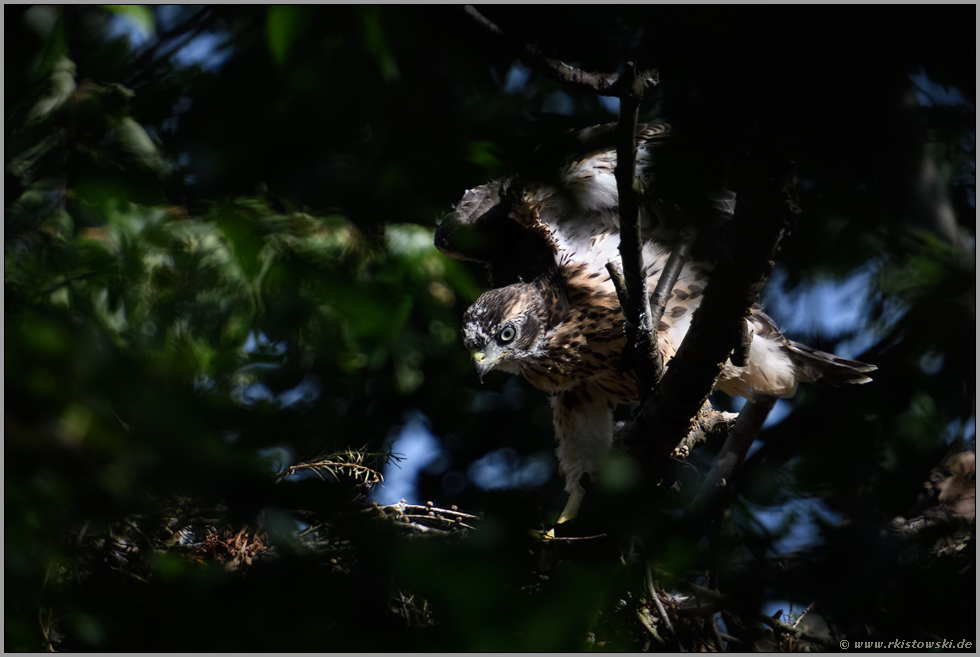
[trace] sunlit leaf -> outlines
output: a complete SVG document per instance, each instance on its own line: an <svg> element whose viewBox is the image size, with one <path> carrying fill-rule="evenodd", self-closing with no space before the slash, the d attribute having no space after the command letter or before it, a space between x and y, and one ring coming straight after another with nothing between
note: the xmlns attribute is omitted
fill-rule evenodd
<svg viewBox="0 0 980 657"><path fill-rule="evenodd" d="M125 150L133 154L141 164L160 175L166 175L169 171L168 163L147 133L144 127L131 117L123 117L118 126L120 144Z"/></svg>
<svg viewBox="0 0 980 657"><path fill-rule="evenodd" d="M47 91L35 104L28 115L28 122L35 122L44 118L52 112L62 106L71 96L75 89L75 80L76 68L75 63L66 57L61 57L54 64L49 78Z"/></svg>

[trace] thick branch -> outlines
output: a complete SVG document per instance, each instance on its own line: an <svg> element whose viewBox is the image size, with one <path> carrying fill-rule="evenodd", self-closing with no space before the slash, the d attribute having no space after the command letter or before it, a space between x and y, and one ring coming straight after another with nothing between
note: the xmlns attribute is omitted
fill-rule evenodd
<svg viewBox="0 0 980 657"><path fill-rule="evenodd" d="M518 43L511 39L497 26L471 5L466 5L464 9L472 21L493 37L507 44L532 69L562 83L581 90L593 92L599 95L622 97L624 89L621 74L590 73L568 65L558 60L544 56L534 46ZM638 80L644 87L655 85L659 82L659 73L656 68L639 73Z"/></svg>
<svg viewBox="0 0 980 657"><path fill-rule="evenodd" d="M689 431L691 422L705 402L724 364L742 337L741 325L756 300L772 267L771 258L793 206L789 202L788 189L775 186L776 181L770 179L757 182L757 188L745 189L741 197L751 219L744 222L738 243L731 243L731 259L720 261L705 290L703 302L693 317L690 329L654 395L645 402L631 432L625 439L627 446L634 446L638 456L646 462L667 455Z"/></svg>

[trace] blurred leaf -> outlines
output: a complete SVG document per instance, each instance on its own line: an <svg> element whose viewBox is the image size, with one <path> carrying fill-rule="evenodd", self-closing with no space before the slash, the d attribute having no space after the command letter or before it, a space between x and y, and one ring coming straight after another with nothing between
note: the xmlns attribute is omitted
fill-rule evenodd
<svg viewBox="0 0 980 657"><path fill-rule="evenodd" d="M118 125L120 144L123 149L133 154L141 164L159 175L163 176L169 174L169 167L166 161L143 127L131 117L123 117Z"/></svg>
<svg viewBox="0 0 980 657"><path fill-rule="evenodd" d="M362 34L366 48L371 55L375 57L383 79L388 82L399 79L399 72L397 64L389 47L382 20L381 13L378 7L365 5L356 7L361 20Z"/></svg>
<svg viewBox="0 0 980 657"><path fill-rule="evenodd" d="M75 63L63 55L55 61L48 82L48 87L45 93L34 105L28 115L28 123L36 122L45 118L51 113L65 104L71 96L75 89L75 80L76 68Z"/></svg>
<svg viewBox="0 0 980 657"><path fill-rule="evenodd" d="M494 142L483 140L475 140L466 143L466 156L469 161L483 168L489 180L503 174L503 164L497 155L498 149Z"/></svg>
<svg viewBox="0 0 980 657"><path fill-rule="evenodd" d="M105 9L128 19L139 28L145 35L153 35L155 32L155 19L153 11L150 5L100 5Z"/></svg>
<svg viewBox="0 0 980 657"><path fill-rule="evenodd" d="M267 9L265 34L267 44L275 62L280 66L285 64L298 39L309 25L311 15L308 8L300 5L273 5Z"/></svg>

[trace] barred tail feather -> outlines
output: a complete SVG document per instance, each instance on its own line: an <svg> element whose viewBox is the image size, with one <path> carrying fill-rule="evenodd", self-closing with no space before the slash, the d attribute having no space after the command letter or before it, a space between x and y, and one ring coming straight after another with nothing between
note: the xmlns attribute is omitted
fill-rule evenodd
<svg viewBox="0 0 980 657"><path fill-rule="evenodd" d="M838 386L846 384L865 384L873 380L866 374L876 370L878 366L840 357L826 352L820 351L790 340L785 340L787 352L795 367L797 380L803 382L818 382Z"/></svg>

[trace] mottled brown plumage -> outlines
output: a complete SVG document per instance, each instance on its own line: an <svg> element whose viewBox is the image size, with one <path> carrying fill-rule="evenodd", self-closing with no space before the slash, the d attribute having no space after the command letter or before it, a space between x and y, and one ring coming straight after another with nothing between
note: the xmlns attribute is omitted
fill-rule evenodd
<svg viewBox="0 0 980 657"><path fill-rule="evenodd" d="M549 181L532 183L526 175L495 181L468 192L436 233L436 247L453 257L484 262L490 267L493 288L480 297L464 316L464 342L473 355L475 368L481 379L492 368L523 375L534 386L551 394L559 461L569 493L581 493L581 476L592 471L611 445L613 407L640 400L634 373L620 369L620 360L625 338L623 313L605 265L611 260L619 263L618 199L614 177L616 154L607 142L607 129L599 126L571 136L576 151ZM746 321L752 340L748 360L743 368L726 361L716 387L728 393L751 398L756 395L792 396L799 382L866 383L873 366L836 357L787 340L757 307ZM641 193L641 223L645 239L643 250L649 294L653 293L669 254L662 240L670 228L658 219L658 211L665 203L658 188L657 151L670 135L666 125L642 127L638 140L637 187ZM669 297L658 331L659 347L667 366L684 337L710 279L713 265L707 261L686 262ZM734 211L734 194L721 189L706 192L706 206L720 223Z"/></svg>

